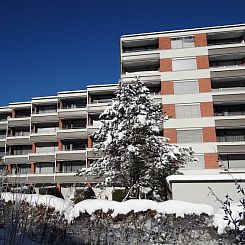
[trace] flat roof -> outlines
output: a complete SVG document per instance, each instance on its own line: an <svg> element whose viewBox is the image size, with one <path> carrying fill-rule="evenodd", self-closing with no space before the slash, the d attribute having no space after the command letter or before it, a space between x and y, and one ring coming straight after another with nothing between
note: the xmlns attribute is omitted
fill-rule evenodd
<svg viewBox="0 0 245 245"><path fill-rule="evenodd" d="M138 36L146 36L153 35L166 34L171 33L186 32L193 31L210 30L224 28L241 27L245 27L245 23L241 23L239 24L226 25L220 26L213 26L207 27L191 28L185 29L169 30L157 32L152 32L146 33L126 34L121 36L121 38L124 38Z"/></svg>
<svg viewBox="0 0 245 245"><path fill-rule="evenodd" d="M186 182L211 181L226 181L245 180L245 173L222 173L218 174L206 174L200 175L202 174L192 175L171 175L167 177L167 181L168 183Z"/></svg>

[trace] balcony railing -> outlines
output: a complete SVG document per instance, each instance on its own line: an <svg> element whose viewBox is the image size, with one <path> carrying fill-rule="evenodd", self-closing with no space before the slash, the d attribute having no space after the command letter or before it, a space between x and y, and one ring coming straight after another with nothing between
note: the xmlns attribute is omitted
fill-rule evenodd
<svg viewBox="0 0 245 245"><path fill-rule="evenodd" d="M150 95L160 95L161 94L161 90L157 91L150 91Z"/></svg>
<svg viewBox="0 0 245 245"><path fill-rule="evenodd" d="M238 142L245 141L245 135L237 135L235 136L217 136L217 141L220 142Z"/></svg>
<svg viewBox="0 0 245 245"><path fill-rule="evenodd" d="M228 40L223 39L225 40L220 40L214 41L216 40L210 41L208 41L208 46L220 45L233 44L239 44L244 43L244 40L238 39L226 39Z"/></svg>
<svg viewBox="0 0 245 245"><path fill-rule="evenodd" d="M77 151L86 150L86 146L81 147L69 148L63 148L62 151L68 152Z"/></svg>
<svg viewBox="0 0 245 245"><path fill-rule="evenodd" d="M224 111L222 112L215 112L214 115L217 116L234 116L245 115L245 111Z"/></svg>
<svg viewBox="0 0 245 245"><path fill-rule="evenodd" d="M29 136L30 134L30 132L17 132L19 133L9 134L8 137L18 137Z"/></svg>
<svg viewBox="0 0 245 245"><path fill-rule="evenodd" d="M63 130L69 130L72 129L70 130L75 129L86 129L86 125L75 126L69 125L64 125L62 129Z"/></svg>
<svg viewBox="0 0 245 245"><path fill-rule="evenodd" d="M241 90L244 91L245 89L245 87L228 87L224 88L220 87L222 88L212 88L212 92L221 92L225 91L223 92L228 91L238 91L236 90L241 91Z"/></svg>
<svg viewBox="0 0 245 245"><path fill-rule="evenodd" d="M27 154L32 153L31 149L30 151L18 151L10 153L8 152L5 154L8 156L16 156L29 155Z"/></svg>
<svg viewBox="0 0 245 245"><path fill-rule="evenodd" d="M28 113L24 114L16 114L15 118L27 118L31 116L31 113Z"/></svg>
<svg viewBox="0 0 245 245"><path fill-rule="evenodd" d="M7 118L0 118L0 122L7 122Z"/></svg>
<svg viewBox="0 0 245 245"><path fill-rule="evenodd" d="M129 48L123 50L123 53L127 53L138 52L151 51L158 50L158 46L147 46L145 47Z"/></svg>
<svg viewBox="0 0 245 245"><path fill-rule="evenodd" d="M82 108L86 108L86 104L72 104L70 105L64 105L63 108L59 108L62 109L73 109Z"/></svg>
<svg viewBox="0 0 245 245"><path fill-rule="evenodd" d="M42 110L35 112L32 113L35 115L41 115L46 114L57 113L57 109L49 109L47 110Z"/></svg>
<svg viewBox="0 0 245 245"><path fill-rule="evenodd" d="M160 69L158 68L154 69L147 70L137 71L129 71L123 72L123 75L132 74L137 74L141 73L142 74L147 74L145 75L149 74L154 73L158 71L160 71Z"/></svg>
<svg viewBox="0 0 245 245"><path fill-rule="evenodd" d="M0 135L0 139L5 139L6 138L6 134L2 135Z"/></svg>
<svg viewBox="0 0 245 245"><path fill-rule="evenodd" d="M112 99L96 99L98 100L94 100L93 99L92 104L105 103L111 103L112 101Z"/></svg>
<svg viewBox="0 0 245 245"><path fill-rule="evenodd" d="M51 148L53 149L43 150L36 149L36 152L33 154L40 154L38 155L49 154L53 154L58 151L56 150L58 149L55 149Z"/></svg>
<svg viewBox="0 0 245 245"><path fill-rule="evenodd" d="M49 134L53 134L57 132L59 128L57 128L59 127L47 130L39 131L37 129L37 132L32 132L32 134L43 134L44 135Z"/></svg>

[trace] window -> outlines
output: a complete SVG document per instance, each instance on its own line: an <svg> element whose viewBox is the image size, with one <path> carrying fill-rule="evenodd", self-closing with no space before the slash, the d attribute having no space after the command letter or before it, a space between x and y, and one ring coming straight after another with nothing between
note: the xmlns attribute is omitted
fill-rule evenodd
<svg viewBox="0 0 245 245"><path fill-rule="evenodd" d="M200 116L200 105L198 104L191 104L187 105L175 105L176 114L176 118L178 119L191 118L199 118Z"/></svg>
<svg viewBox="0 0 245 245"><path fill-rule="evenodd" d="M202 154L198 154L196 155L195 153L194 157L198 160L197 161L191 162L186 162L188 163L184 165L183 168L184 169L203 169L205 168L204 155Z"/></svg>
<svg viewBox="0 0 245 245"><path fill-rule="evenodd" d="M4 157L5 155L5 148L0 148L0 158Z"/></svg>
<svg viewBox="0 0 245 245"><path fill-rule="evenodd" d="M202 130L200 129L194 129L192 130L177 130L177 143L195 143L202 142Z"/></svg>
<svg viewBox="0 0 245 245"><path fill-rule="evenodd" d="M38 113L40 114L53 113L57 112L57 105L51 105L49 106L41 106L36 109L38 109Z"/></svg>
<svg viewBox="0 0 245 245"><path fill-rule="evenodd" d="M199 86L197 81L184 81L178 82L180 81L175 81L174 84L174 94L195 94L199 93Z"/></svg>
<svg viewBox="0 0 245 245"><path fill-rule="evenodd" d="M26 174L31 173L31 165L29 164L17 164L19 165L15 165L11 166L13 167L12 173L15 174Z"/></svg>
<svg viewBox="0 0 245 245"><path fill-rule="evenodd" d="M189 70L193 70L197 69L196 60L196 58L189 58L185 59L174 59L172 62L173 71L180 71Z"/></svg>
<svg viewBox="0 0 245 245"><path fill-rule="evenodd" d="M171 38L171 48L174 49L185 48L194 47L194 37L192 36L186 36L188 37L183 37Z"/></svg>
<svg viewBox="0 0 245 245"><path fill-rule="evenodd" d="M32 152L32 147L30 146L13 146L11 153L11 155L26 155Z"/></svg>
<svg viewBox="0 0 245 245"><path fill-rule="evenodd" d="M64 162L62 168L62 172L65 173L76 172L80 169L86 167L86 162L78 161L74 162Z"/></svg>
<svg viewBox="0 0 245 245"><path fill-rule="evenodd" d="M36 166L36 173L39 174L50 174L54 173L54 163L37 163Z"/></svg>

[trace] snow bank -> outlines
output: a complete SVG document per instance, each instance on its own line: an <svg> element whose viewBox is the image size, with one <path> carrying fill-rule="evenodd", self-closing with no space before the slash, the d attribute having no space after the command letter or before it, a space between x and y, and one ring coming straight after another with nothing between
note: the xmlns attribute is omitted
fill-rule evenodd
<svg viewBox="0 0 245 245"><path fill-rule="evenodd" d="M61 213L65 215L66 219L70 222L75 218L79 217L80 213L85 213L92 214L97 210L101 210L105 213L112 209L112 217L115 217L119 214L127 214L132 211L136 213L141 211L154 210L158 213L165 214L176 214L176 216L184 217L184 215L193 214L199 215L203 213L210 215L214 215L214 209L210 205L189 203L182 201L171 200L163 202L156 202L149 200L130 200L123 202L112 201L108 200L92 199L85 200L80 202L73 206L71 203L64 200L63 199L48 195L28 194L24 194L2 193L1 197L6 201L25 201L29 203L34 206L39 205L46 205L53 208Z"/></svg>
<svg viewBox="0 0 245 245"><path fill-rule="evenodd" d="M220 209L216 211L213 218L213 223L214 227L218 228L218 233L221 234L223 233L226 227L228 227L228 220L224 220L225 213L223 209ZM243 212L243 208L241 205L241 203L231 203L230 206L232 212L232 216L234 220L236 219L240 219L239 216L239 212ZM233 226L232 221L229 225L230 228L233 229L234 229L234 224Z"/></svg>
<svg viewBox="0 0 245 245"><path fill-rule="evenodd" d="M162 202L156 202L149 200L129 200L124 202L120 202L105 200L94 200L85 200L75 205L73 209L65 213L67 219L70 221L77 217L79 217L80 213L87 213L91 214L97 210L101 210L104 212L108 212L109 210L113 210L112 217L116 217L119 214L127 214L132 211L137 212L150 210L154 210L158 213L167 214L175 214L178 216L184 217L185 214L195 214L199 215L203 213L210 215L214 215L214 210L211 206L203 204L197 204L180 201L173 200Z"/></svg>
<svg viewBox="0 0 245 245"><path fill-rule="evenodd" d="M1 198L5 201L7 202L10 201L24 201L34 206L39 205L46 205L46 206L54 208L57 212L63 213L72 208L71 203L68 202L60 198L55 197L51 195L28 194L27 194L6 192L1 194Z"/></svg>

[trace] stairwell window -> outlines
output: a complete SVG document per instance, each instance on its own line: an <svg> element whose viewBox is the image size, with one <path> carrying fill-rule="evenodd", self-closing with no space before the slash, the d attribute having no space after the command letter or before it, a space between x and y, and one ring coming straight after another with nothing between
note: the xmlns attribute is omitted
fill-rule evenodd
<svg viewBox="0 0 245 245"><path fill-rule="evenodd" d="M186 58L184 59L173 59L172 62L173 71L180 71L191 70L195 70L197 69L196 58Z"/></svg>
<svg viewBox="0 0 245 245"><path fill-rule="evenodd" d="M190 129L186 130L177 130L177 143L199 143L203 142L202 134L202 130L200 129L193 129L189 130Z"/></svg>
<svg viewBox="0 0 245 245"><path fill-rule="evenodd" d="M200 118L201 115L200 110L200 104L184 104L186 105L180 104L181 105L176 104L175 107L176 113L176 117L177 119L194 118Z"/></svg>
<svg viewBox="0 0 245 245"><path fill-rule="evenodd" d="M194 36L188 36L184 37L181 37L171 38L171 47L172 49L187 48L193 47L195 46L194 43Z"/></svg>
<svg viewBox="0 0 245 245"><path fill-rule="evenodd" d="M174 94L195 94L199 93L199 88L198 81L194 80L192 81L174 81Z"/></svg>

